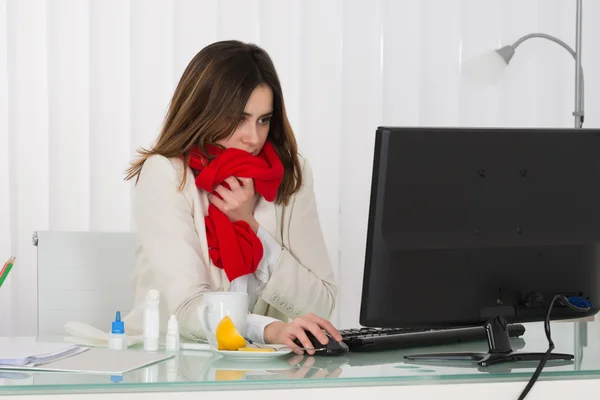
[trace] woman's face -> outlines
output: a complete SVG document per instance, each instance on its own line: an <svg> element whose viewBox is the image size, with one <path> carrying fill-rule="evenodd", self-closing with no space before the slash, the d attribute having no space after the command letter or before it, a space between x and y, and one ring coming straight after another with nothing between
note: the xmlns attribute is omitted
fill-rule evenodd
<svg viewBox="0 0 600 400"><path fill-rule="evenodd" d="M256 156L260 152L266 141L269 132L271 116L273 112L273 94L271 88L266 85L259 85L253 91L248 101L244 110L244 114L233 134L227 138L218 141L217 144L221 145L225 148L234 148L246 151Z"/></svg>

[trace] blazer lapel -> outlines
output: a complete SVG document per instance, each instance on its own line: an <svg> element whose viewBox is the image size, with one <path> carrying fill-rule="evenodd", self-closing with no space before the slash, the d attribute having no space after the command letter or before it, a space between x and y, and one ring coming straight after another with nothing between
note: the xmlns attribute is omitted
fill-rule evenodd
<svg viewBox="0 0 600 400"><path fill-rule="evenodd" d="M206 233L205 218L204 218L206 214L204 210L207 210L208 206L208 200L206 194L203 190L196 189L198 193L198 203L194 210L194 224L198 235L200 240L203 260L207 265L212 265L208 254L208 247Z"/></svg>
<svg viewBox="0 0 600 400"><path fill-rule="evenodd" d="M279 241L278 239L277 226L277 216L275 204L267 201L261 196L258 201L256 205L254 213L254 217L261 227L267 231L274 238Z"/></svg>

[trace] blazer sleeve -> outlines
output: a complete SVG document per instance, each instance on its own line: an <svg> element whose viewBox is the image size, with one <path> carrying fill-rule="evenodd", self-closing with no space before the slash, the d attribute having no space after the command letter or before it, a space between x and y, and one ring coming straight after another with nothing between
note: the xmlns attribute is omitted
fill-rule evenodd
<svg viewBox="0 0 600 400"><path fill-rule="evenodd" d="M286 214L281 217L284 225L284 235L281 252L275 269L261 296L266 302L289 318L295 318L309 313L313 313L323 318L330 319L334 311L337 292L332 266L327 250L322 231L318 214L313 184L313 176L310 164L305 158L302 169L303 183L301 188L284 209Z"/></svg>
<svg viewBox="0 0 600 400"><path fill-rule="evenodd" d="M152 156L146 160L135 187L134 216L139 245L143 248L144 259L137 261L146 265L147 271L143 279L149 279L154 287L160 291L161 295L160 301L165 303L170 314L175 314L179 322L181 335L193 339L205 336L196 314L197 309L201 302L203 293L210 290L210 277L201 255L201 245L194 226L192 200L187 198L179 188L183 165L178 169L170 159L160 156ZM146 293L136 293L136 297L144 297ZM145 288L149 285L146 283L138 285Z"/></svg>

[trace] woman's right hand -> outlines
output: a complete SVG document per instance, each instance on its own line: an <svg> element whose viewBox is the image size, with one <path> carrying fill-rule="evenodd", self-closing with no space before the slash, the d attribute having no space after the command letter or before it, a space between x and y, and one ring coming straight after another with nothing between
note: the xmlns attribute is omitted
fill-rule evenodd
<svg viewBox="0 0 600 400"><path fill-rule="evenodd" d="M209 201L213 204L233 222L241 220L246 221L256 233L258 230L258 224L253 215L255 206L258 200L258 196L254 187L254 182L252 178L237 178L232 176L224 180L229 185L229 189L222 184L217 186L214 190L220 195L218 196L209 192L208 196Z"/></svg>
<svg viewBox="0 0 600 400"><path fill-rule="evenodd" d="M313 314L308 314L304 316L296 318L290 323L286 323L279 321L274 322L266 326L264 332L265 343L276 344L282 344L292 349L297 354L303 354L304 350L297 345L293 340L298 339L308 354L312 355L316 352L312 348L314 347L306 335L305 330L311 332L321 343L326 344L329 339L325 333L326 332L335 340L342 341L341 335L331 322Z"/></svg>

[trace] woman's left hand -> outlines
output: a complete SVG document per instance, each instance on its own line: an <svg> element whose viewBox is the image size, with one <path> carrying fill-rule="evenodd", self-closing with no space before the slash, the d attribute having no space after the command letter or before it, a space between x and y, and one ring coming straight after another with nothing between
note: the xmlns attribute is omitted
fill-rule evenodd
<svg viewBox="0 0 600 400"><path fill-rule="evenodd" d="M220 195L218 196L209 192L208 196L209 201L213 204L229 218L233 222L241 220L247 222L256 233L258 230L258 224L253 215L258 196L255 191L253 179L249 178L238 178L232 176L224 180L229 186L230 190L221 184L213 190Z"/></svg>

